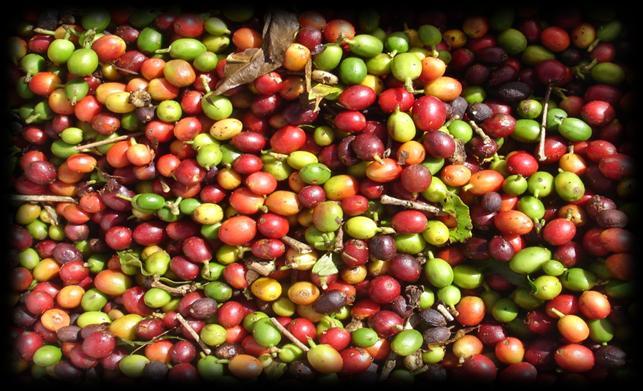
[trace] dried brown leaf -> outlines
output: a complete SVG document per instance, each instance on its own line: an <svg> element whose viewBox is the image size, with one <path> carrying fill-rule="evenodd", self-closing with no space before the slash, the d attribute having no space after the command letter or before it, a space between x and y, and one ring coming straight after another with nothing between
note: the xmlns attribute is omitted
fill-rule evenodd
<svg viewBox="0 0 643 391"><path fill-rule="evenodd" d="M422 294L424 290L418 286L416 285L410 285L405 288L405 295L407 300L407 304L411 307L413 308L417 308L421 295Z"/></svg>
<svg viewBox="0 0 643 391"><path fill-rule="evenodd" d="M455 139L454 139L456 147L454 153L449 159L453 164L461 164L465 162L467 157L465 147L463 142L459 140Z"/></svg>
<svg viewBox="0 0 643 391"><path fill-rule="evenodd" d="M279 68L283 63L285 51L294 41L299 25L297 18L294 14L281 11L267 14L263 30L263 43L262 48L251 48L239 53L234 53L228 56L224 70L225 78L212 93L218 95L231 89L251 82L260 76Z"/></svg>
<svg viewBox="0 0 643 391"><path fill-rule="evenodd" d="M299 24L296 15L292 13L281 11L276 11L269 14L264 26L263 43L263 50L267 53L268 61L273 64L279 64L277 67L283 63L286 49L294 42L297 33L299 29Z"/></svg>
<svg viewBox="0 0 643 391"><path fill-rule="evenodd" d="M251 48L239 53L235 53L228 56L232 61L226 60L226 64L224 70L225 78L217 87L213 92L213 95L219 95L231 89L241 85L249 83L256 79L260 75L271 71L269 64L265 64L263 49Z"/></svg>

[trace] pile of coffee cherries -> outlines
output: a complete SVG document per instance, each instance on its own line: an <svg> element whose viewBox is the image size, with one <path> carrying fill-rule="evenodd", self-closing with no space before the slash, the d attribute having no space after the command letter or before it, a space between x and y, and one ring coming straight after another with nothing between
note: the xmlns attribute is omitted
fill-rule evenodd
<svg viewBox="0 0 643 391"><path fill-rule="evenodd" d="M629 54L626 27L612 10L499 10L478 15L418 11L407 17L374 11L338 12L259 10L241 6L222 10L174 11L135 10L27 11L10 39L12 89L8 93L14 120L8 127L12 140L14 222L11 239L14 369L24 379L45 378L73 381L149 379L179 381L354 381L416 383L433 381L588 382L627 378L635 311L631 221L636 211L632 131L625 118L633 100L623 59Z"/></svg>

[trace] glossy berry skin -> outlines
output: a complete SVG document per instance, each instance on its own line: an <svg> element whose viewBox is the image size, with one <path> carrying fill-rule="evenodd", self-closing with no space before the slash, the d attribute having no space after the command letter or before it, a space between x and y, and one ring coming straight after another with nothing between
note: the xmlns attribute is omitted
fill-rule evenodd
<svg viewBox="0 0 643 391"><path fill-rule="evenodd" d="M518 151L511 154L507 159L507 167L508 171L512 174L516 174L520 175L524 177L528 177L537 171L538 171L538 163L534 156L526 152L522 151Z"/></svg>
<svg viewBox="0 0 643 391"><path fill-rule="evenodd" d="M497 372L497 367L489 358L481 354L477 354L464 361L463 368L464 374L479 382L491 382L496 378Z"/></svg>
<svg viewBox="0 0 643 391"><path fill-rule="evenodd" d="M494 115L487 119L480 125L487 135L491 137L497 138L502 137L506 137L510 135L514 132L515 128L516 122L515 118L508 114L504 113L495 113Z"/></svg>
<svg viewBox="0 0 643 391"><path fill-rule="evenodd" d="M439 129L443 125L446 120L446 107L444 103L438 99L432 96L425 96L416 100L413 106L413 120L418 128L425 131L434 131Z"/></svg>
<svg viewBox="0 0 643 391"><path fill-rule="evenodd" d="M611 104L608 102L597 100L588 102L582 107L581 112L581 116L590 126L594 126L598 127L603 126L613 120L615 115L615 111Z"/></svg>
<svg viewBox="0 0 643 391"><path fill-rule="evenodd" d="M91 334L83 340L82 347L84 353L95 359L101 359L110 355L116 346L116 341L115 337L108 333L102 332L97 332Z"/></svg>
<svg viewBox="0 0 643 391"><path fill-rule="evenodd" d="M406 112L413 106L415 99L413 95L404 88L400 87L383 90L378 97L378 103L381 109L386 113L393 113L397 109Z"/></svg>
<svg viewBox="0 0 643 391"><path fill-rule="evenodd" d="M400 284L393 278L389 276L380 276L375 278L370 282L369 287L369 297L377 303L384 304L389 303L400 294L401 290Z"/></svg>
<svg viewBox="0 0 643 391"><path fill-rule="evenodd" d="M412 233L419 233L425 231L428 220L424 214L418 211L407 210L399 212L393 216L391 223L392 227L399 233L407 234Z"/></svg>
<svg viewBox="0 0 643 391"><path fill-rule="evenodd" d="M409 255L405 254L399 254L391 260L390 269L391 274L397 279L401 281L408 282L412 282L418 280L421 274L422 269L418 261L413 257Z"/></svg>
<svg viewBox="0 0 643 391"><path fill-rule="evenodd" d="M327 344L331 346L336 350L341 352L343 350L348 347L351 341L351 336L349 332L343 328L334 327L327 330L321 335L319 337L319 343L323 344Z"/></svg>
<svg viewBox="0 0 643 391"><path fill-rule="evenodd" d="M576 226L570 221L563 218L560 218L549 221L542 230L543 239L548 243L555 246L559 246L570 242L574 237L576 233Z"/></svg>
<svg viewBox="0 0 643 391"><path fill-rule="evenodd" d="M454 154L456 146L454 139L445 132L437 131L432 131L425 134L423 144L427 153L432 157L441 158L449 158Z"/></svg>
<svg viewBox="0 0 643 391"><path fill-rule="evenodd" d="M593 352L585 346L577 344L569 344L563 346L556 350L554 356L556 364L563 370L574 373L580 373L588 371L594 367L595 359Z"/></svg>
<svg viewBox="0 0 643 391"><path fill-rule="evenodd" d="M365 128L366 124L366 119L364 115L358 111L345 111L336 115L334 121L335 126L340 130L347 132L356 132L361 131Z"/></svg>
<svg viewBox="0 0 643 391"><path fill-rule="evenodd" d="M375 92L371 88L359 85L354 85L345 89L338 98L338 102L348 110L355 110L359 111L367 108L373 104L377 98Z"/></svg>
<svg viewBox="0 0 643 391"><path fill-rule="evenodd" d="M373 361L373 359L369 353L365 349L352 347L344 350L340 353L342 357L343 362L342 373L360 373L366 371Z"/></svg>

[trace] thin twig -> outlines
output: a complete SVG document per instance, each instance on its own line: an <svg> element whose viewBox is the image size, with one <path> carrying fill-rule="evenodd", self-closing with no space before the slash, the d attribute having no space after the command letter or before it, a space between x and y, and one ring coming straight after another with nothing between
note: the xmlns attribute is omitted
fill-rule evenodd
<svg viewBox="0 0 643 391"><path fill-rule="evenodd" d="M379 379L380 381L384 381L388 378L391 373L395 368L396 364L396 355L395 353L391 351L388 356L381 373Z"/></svg>
<svg viewBox="0 0 643 391"><path fill-rule="evenodd" d="M55 31L42 28L38 27L37 27L32 30L32 31L36 33L44 35L48 35L52 36L55 35Z"/></svg>
<svg viewBox="0 0 643 391"><path fill-rule="evenodd" d="M176 287L172 287L165 284L159 281L159 277L155 275L150 284L151 287L161 289L173 295L180 296L184 296L188 293L196 291L198 289L198 285L196 283L192 283Z"/></svg>
<svg viewBox="0 0 643 391"><path fill-rule="evenodd" d="M589 52L593 51L600 42L600 38L596 38L587 48L587 52Z"/></svg>
<svg viewBox="0 0 643 391"><path fill-rule="evenodd" d="M478 331L480 326L478 325L479 326L468 327L460 329L455 333L453 337L448 339L445 343L445 344L449 344L454 342L460 339L464 336L474 331Z"/></svg>
<svg viewBox="0 0 643 391"><path fill-rule="evenodd" d="M493 140L484 132L482 128L479 127L475 121L471 120L469 122L476 134L478 134L483 140L484 144L488 144L492 142Z"/></svg>
<svg viewBox="0 0 643 391"><path fill-rule="evenodd" d="M312 87L312 80L311 82L312 76L312 59L309 58L305 66L305 90L308 94L311 91Z"/></svg>
<svg viewBox="0 0 643 391"><path fill-rule="evenodd" d="M128 135L124 135L113 138L103 140L90 143L83 145L78 145L73 148L78 151L83 150L89 149L100 146L118 142L129 139L129 138L138 136L143 134L143 132L133 133Z"/></svg>
<svg viewBox="0 0 643 391"><path fill-rule="evenodd" d="M335 252L339 252L343 250L343 240L344 232L342 226L340 225L338 232L335 239L333 251Z"/></svg>
<svg viewBox="0 0 643 391"><path fill-rule="evenodd" d="M272 317L271 316L270 320L275 327L282 333L292 342L301 349L305 352L309 352L310 348L304 344L285 328L276 318Z"/></svg>
<svg viewBox="0 0 643 391"><path fill-rule="evenodd" d="M195 340L199 345L203 351L207 355L211 354L211 349L206 346L200 338L200 337L192 327L179 312L178 314L177 312L176 317L177 321L182 325Z"/></svg>
<svg viewBox="0 0 643 391"><path fill-rule="evenodd" d="M305 254L313 252L312 248L306 244L286 235L280 239L289 246L294 248L301 254Z"/></svg>
<svg viewBox="0 0 643 391"><path fill-rule="evenodd" d="M387 205L392 205L401 206L410 209L414 209L440 215L446 214L439 208L430 204L419 201L404 200L396 198L386 195L382 195L380 199L380 203Z"/></svg>
<svg viewBox="0 0 643 391"><path fill-rule="evenodd" d="M133 75L139 75L139 73L122 67L116 66L114 66L114 68L121 72Z"/></svg>
<svg viewBox="0 0 643 391"><path fill-rule="evenodd" d="M553 85L549 84L544 98L544 103L542 116L541 123L541 127L539 144L538 153L537 153L539 161L545 161L547 158L545 152L546 123L548 113L549 101Z"/></svg>
<svg viewBox="0 0 643 391"><path fill-rule="evenodd" d="M77 200L72 197L67 196L47 195L11 195L11 200L21 202L62 202L77 203Z"/></svg>
<svg viewBox="0 0 643 391"><path fill-rule="evenodd" d="M440 304L438 304L436 308L446 319L450 322L454 320L454 318L444 305Z"/></svg>
<svg viewBox="0 0 643 391"><path fill-rule="evenodd" d="M130 354L134 354L141 349L148 345L153 343L157 341L162 337L172 331L174 330L172 329L168 329L145 343L141 345L132 351Z"/></svg>

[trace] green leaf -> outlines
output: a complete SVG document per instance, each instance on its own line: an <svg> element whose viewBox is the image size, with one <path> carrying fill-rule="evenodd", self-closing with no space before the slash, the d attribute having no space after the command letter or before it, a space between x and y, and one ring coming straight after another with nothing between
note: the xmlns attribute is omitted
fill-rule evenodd
<svg viewBox="0 0 643 391"><path fill-rule="evenodd" d="M326 276L338 273L338 269L334 262L333 263L333 258L331 253L326 253L320 257L314 265L312 269L312 273L314 273L320 276Z"/></svg>
<svg viewBox="0 0 643 391"><path fill-rule="evenodd" d="M472 231L473 227L471 218L469 208L455 192L449 192L445 200L442 204L443 211L454 216L455 216L457 224L455 228L450 229L449 239L450 243L457 242L463 242L472 237Z"/></svg>
<svg viewBox="0 0 643 391"><path fill-rule="evenodd" d="M338 94L342 92L342 89L338 87L322 84L317 84L312 87L309 93L309 100L314 100L317 98L324 98L327 96L334 94Z"/></svg>
<svg viewBox="0 0 643 391"><path fill-rule="evenodd" d="M531 293L536 293L537 291L537 287L534 282L528 274L526 277L527 283L530 289Z"/></svg>
<svg viewBox="0 0 643 391"><path fill-rule="evenodd" d="M144 267L142 262L139 257L139 254L133 250L124 250L117 253L121 266L128 267L136 267L140 269L141 274L145 276L150 276L154 274L146 271Z"/></svg>

